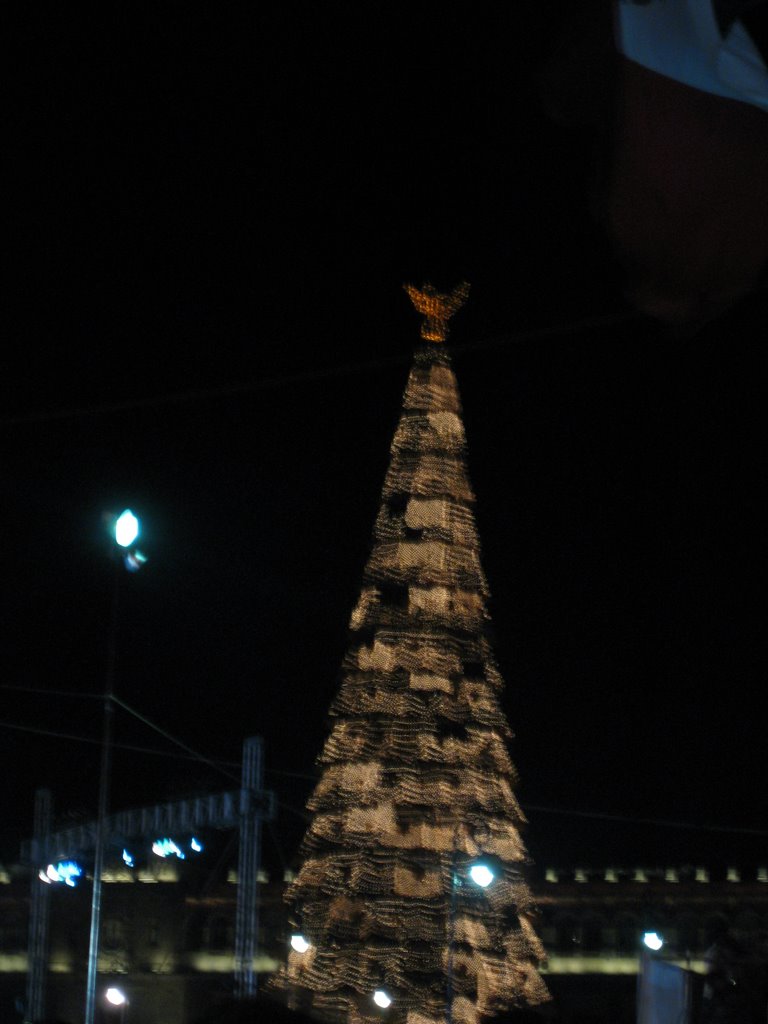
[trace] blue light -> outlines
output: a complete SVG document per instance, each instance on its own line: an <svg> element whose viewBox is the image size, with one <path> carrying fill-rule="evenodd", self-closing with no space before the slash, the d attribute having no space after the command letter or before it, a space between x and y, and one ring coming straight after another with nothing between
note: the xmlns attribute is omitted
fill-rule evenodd
<svg viewBox="0 0 768 1024"><path fill-rule="evenodd" d="M173 840L166 838L153 841L152 847L152 851L161 858L164 858L173 855L180 859L185 859L185 855Z"/></svg>
<svg viewBox="0 0 768 1024"><path fill-rule="evenodd" d="M126 553L124 557L124 565L127 570L131 572L136 572L147 562L147 558L143 553L138 550L134 550L134 551Z"/></svg>
<svg viewBox="0 0 768 1024"><path fill-rule="evenodd" d="M123 849L122 854L122 858L125 864L129 867L134 867L134 860L131 854L125 849Z"/></svg>
<svg viewBox="0 0 768 1024"><path fill-rule="evenodd" d="M192 837L190 844L191 849L195 852L202 852L203 848L203 844L196 837Z"/></svg>
<svg viewBox="0 0 768 1024"><path fill-rule="evenodd" d="M76 883L76 879L82 875L82 869L75 861L65 861L55 865L51 864L47 867L46 872L47 878L53 882L63 882L68 886L75 887Z"/></svg>

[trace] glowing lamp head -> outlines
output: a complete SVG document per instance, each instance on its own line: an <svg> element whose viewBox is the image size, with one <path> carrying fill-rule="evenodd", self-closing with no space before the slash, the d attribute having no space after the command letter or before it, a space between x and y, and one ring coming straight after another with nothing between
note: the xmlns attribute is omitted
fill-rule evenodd
<svg viewBox="0 0 768 1024"><path fill-rule="evenodd" d="M49 864L46 869L47 880L54 882L62 882L71 887L75 887L77 879L82 876L82 868L75 861L65 861L55 865Z"/></svg>
<svg viewBox="0 0 768 1024"><path fill-rule="evenodd" d="M139 534L139 521L135 515L129 509L125 509L121 514L116 521L114 527L115 540L119 546L126 548L131 546L137 538Z"/></svg>
<svg viewBox="0 0 768 1024"><path fill-rule="evenodd" d="M162 838L152 842L152 850L158 857L165 858L171 856L175 856L179 859L185 859L185 855L178 845L171 838Z"/></svg>
<svg viewBox="0 0 768 1024"><path fill-rule="evenodd" d="M118 987L111 987L106 990L105 997L109 1003L115 1006L122 1006L126 1004L127 999L124 993Z"/></svg>
<svg viewBox="0 0 768 1024"><path fill-rule="evenodd" d="M662 937L655 931L644 932L643 939L644 946L653 951L659 951L662 947L664 943Z"/></svg>
<svg viewBox="0 0 768 1024"><path fill-rule="evenodd" d="M375 1004L382 1009L387 1009L392 1003L392 998L387 993L387 992L381 989L377 989L374 993L372 998Z"/></svg>
<svg viewBox="0 0 768 1024"><path fill-rule="evenodd" d="M479 863L471 866L469 873L472 881L481 888L487 888L495 878L493 871L484 863Z"/></svg>
<svg viewBox="0 0 768 1024"><path fill-rule="evenodd" d="M300 934L292 934L290 941L291 948L295 951L302 954L308 951L310 947L310 944L304 936Z"/></svg>

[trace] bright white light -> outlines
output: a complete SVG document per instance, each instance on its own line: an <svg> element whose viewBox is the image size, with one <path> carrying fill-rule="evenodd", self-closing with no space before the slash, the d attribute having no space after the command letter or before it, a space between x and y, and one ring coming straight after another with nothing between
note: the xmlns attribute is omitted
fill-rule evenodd
<svg viewBox="0 0 768 1024"><path fill-rule="evenodd" d="M495 875L487 865L480 863L472 865L469 873L472 880L475 884L483 888L489 886L494 879Z"/></svg>
<svg viewBox="0 0 768 1024"><path fill-rule="evenodd" d="M119 988L111 987L106 990L105 997L112 1005L119 1006L123 1005L128 1001L125 995Z"/></svg>
<svg viewBox="0 0 768 1024"><path fill-rule="evenodd" d="M123 547L129 547L137 538L139 534L139 520L129 509L125 509L116 521L114 531L117 544Z"/></svg>
<svg viewBox="0 0 768 1024"><path fill-rule="evenodd" d="M648 948L654 951L657 951L661 949L664 943L662 937L656 932L646 932L643 936L643 942L646 946Z"/></svg>
<svg viewBox="0 0 768 1024"><path fill-rule="evenodd" d="M201 852L203 849L203 845L201 841L194 837L191 838L190 845L191 849L195 852Z"/></svg>
<svg viewBox="0 0 768 1024"><path fill-rule="evenodd" d="M40 869L38 876L40 880L47 884L51 884L51 880L46 873L46 872Z"/></svg>
<svg viewBox="0 0 768 1024"><path fill-rule="evenodd" d="M302 934L295 934L291 936L290 945L297 953L306 953L310 947L310 944Z"/></svg>
<svg viewBox="0 0 768 1024"><path fill-rule="evenodd" d="M374 992L373 997L374 1003L381 1008L386 1009L391 1005L392 1001L391 997L383 990L379 989Z"/></svg>

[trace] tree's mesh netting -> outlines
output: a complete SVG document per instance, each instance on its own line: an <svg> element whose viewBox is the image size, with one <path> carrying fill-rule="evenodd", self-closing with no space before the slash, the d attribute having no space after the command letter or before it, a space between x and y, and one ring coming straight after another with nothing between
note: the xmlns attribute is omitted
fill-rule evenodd
<svg viewBox="0 0 768 1024"><path fill-rule="evenodd" d="M537 970L544 953L530 922L533 902L523 874L527 855L519 833L524 819L514 794L515 772L504 742L511 734L498 702L501 680L488 638L487 585L480 561L459 396L448 352L439 343L420 344L406 389L359 600L352 614L339 691L331 707L332 729L319 759L320 779L308 804L313 816L302 845L302 866L286 894L292 925L311 945L305 953L292 952L276 982L292 1004L326 1020L364 1024L383 1016L371 999L375 990L384 989L394 1001L383 1015L394 1024L436 1024L447 1019L464 1024L550 998ZM493 884L482 890L468 879L469 865L482 858L495 873Z"/></svg>

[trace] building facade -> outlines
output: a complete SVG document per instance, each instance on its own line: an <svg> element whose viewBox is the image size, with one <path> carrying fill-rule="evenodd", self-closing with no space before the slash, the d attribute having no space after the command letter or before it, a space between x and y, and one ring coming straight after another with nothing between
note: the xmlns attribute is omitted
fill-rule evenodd
<svg viewBox="0 0 768 1024"><path fill-rule="evenodd" d="M661 955L701 973L706 970L706 955L716 937L726 928L749 948L758 952L768 933L768 867L714 869L699 867L573 869L544 868L531 879L538 911L537 926L548 954L542 970L553 994L559 1021L577 1021L589 1013L595 1022L634 1021L634 993L644 931L657 931L665 941ZM230 870L224 877L199 886L185 877L183 866L160 862L143 870L114 869L105 876L100 991L114 983L122 985L131 1001L131 1019L147 1024L192 1024L233 991L236 874ZM72 1022L82 1017L91 891L87 881L74 889L59 886L52 892L47 1014ZM0 868L0 1021L22 1021L26 981L29 889L32 882L26 869ZM262 875L260 890L260 932L255 966L263 983L286 959L289 931L281 894L292 877ZM104 1022L110 1019L102 1000L100 1011Z"/></svg>

